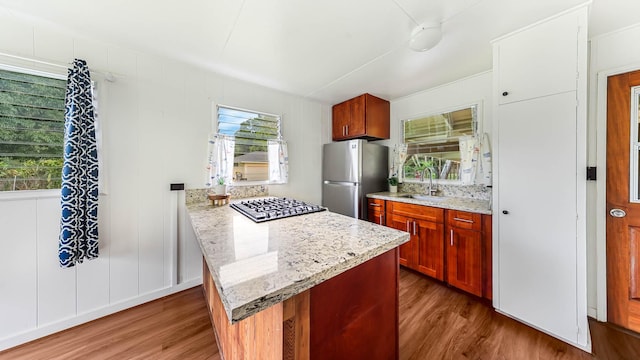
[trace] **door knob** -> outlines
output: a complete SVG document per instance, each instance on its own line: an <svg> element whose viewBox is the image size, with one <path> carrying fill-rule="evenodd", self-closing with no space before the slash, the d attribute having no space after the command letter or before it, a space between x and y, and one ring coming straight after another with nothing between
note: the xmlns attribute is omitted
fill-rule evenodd
<svg viewBox="0 0 640 360"><path fill-rule="evenodd" d="M503 210L502 213L506 215L510 213L509 212L508 210Z"/></svg>
<svg viewBox="0 0 640 360"><path fill-rule="evenodd" d="M613 209L611 209L610 212L609 212L612 217L621 218L625 217L626 216L626 212L624 210L615 208Z"/></svg>

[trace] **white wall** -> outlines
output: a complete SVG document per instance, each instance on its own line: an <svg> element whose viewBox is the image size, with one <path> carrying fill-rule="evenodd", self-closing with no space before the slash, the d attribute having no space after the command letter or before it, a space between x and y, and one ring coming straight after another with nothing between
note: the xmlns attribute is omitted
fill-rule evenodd
<svg viewBox="0 0 640 360"><path fill-rule="evenodd" d="M637 45L640 38L640 23L629 27L593 38L591 42L589 90L588 137L588 159L589 165L598 167L597 182L589 182L588 193L588 212L587 216L588 232L587 244L588 248L588 300L590 315L595 316L597 311L597 318L602 321L606 320L606 216L606 94L606 77L616 74L640 69L640 49Z"/></svg>
<svg viewBox="0 0 640 360"><path fill-rule="evenodd" d="M43 335L200 283L200 254L183 214L175 209L176 194L169 191L169 183L182 182L189 188L203 188L208 133L212 130L214 104L218 103L283 115L283 134L289 145L290 184L269 187L272 194L284 194L320 204L320 157L328 109L326 105L239 81L173 61L70 34L56 26L19 18L0 9L0 52L67 65L74 57L86 59L91 69L115 74L116 82L107 82L98 74L100 124L103 128L106 194L101 196L100 219L100 258L69 269L59 269L56 259L60 210L57 191L14 194L0 193L0 250L5 260L0 262L0 350ZM176 230L169 222L177 217L180 225L180 274L172 268L172 250L176 245ZM0 56L0 63L64 73L64 70ZM171 284L177 274L180 284Z"/></svg>
<svg viewBox="0 0 640 360"><path fill-rule="evenodd" d="M401 121L427 115L459 109L472 104L478 104L479 123L478 127L479 131L488 133L491 142L492 120L492 71L487 71L434 88L425 90L399 98L391 100L390 139L378 141L378 143L388 146L391 152L396 144L402 143L402 130ZM392 156L390 152L390 163Z"/></svg>

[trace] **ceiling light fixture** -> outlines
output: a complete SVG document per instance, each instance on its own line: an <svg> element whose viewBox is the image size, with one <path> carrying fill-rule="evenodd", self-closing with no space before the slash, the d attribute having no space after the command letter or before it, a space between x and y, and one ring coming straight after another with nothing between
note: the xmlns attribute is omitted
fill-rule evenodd
<svg viewBox="0 0 640 360"><path fill-rule="evenodd" d="M420 25L413 30L409 44L410 48L415 51L420 52L426 51L432 48L440 42L442 35L441 24L437 23L426 23Z"/></svg>

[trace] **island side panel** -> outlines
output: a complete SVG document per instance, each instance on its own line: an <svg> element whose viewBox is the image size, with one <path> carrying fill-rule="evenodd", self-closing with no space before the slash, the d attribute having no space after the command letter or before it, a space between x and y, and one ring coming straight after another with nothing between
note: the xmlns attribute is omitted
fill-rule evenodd
<svg viewBox="0 0 640 360"><path fill-rule="evenodd" d="M399 346L398 319L399 268L397 247L312 288L310 297L311 359L398 359Z"/></svg>
<svg viewBox="0 0 640 360"><path fill-rule="evenodd" d="M227 360L259 359L270 360L283 360L283 304L279 303L237 323L231 324L226 314L217 291L205 262L203 262L203 287L218 346L222 359Z"/></svg>

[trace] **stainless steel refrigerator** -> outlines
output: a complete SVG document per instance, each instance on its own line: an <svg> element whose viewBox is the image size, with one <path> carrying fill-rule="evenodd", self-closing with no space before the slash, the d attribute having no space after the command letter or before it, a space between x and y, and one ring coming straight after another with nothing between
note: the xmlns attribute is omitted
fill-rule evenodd
<svg viewBox="0 0 640 360"><path fill-rule="evenodd" d="M327 207L330 211L361 219L367 220L367 204L366 194L381 191L387 191L388 165L388 147L381 145L369 143L365 140L350 140L325 144L323 148L323 166L322 205Z"/></svg>

